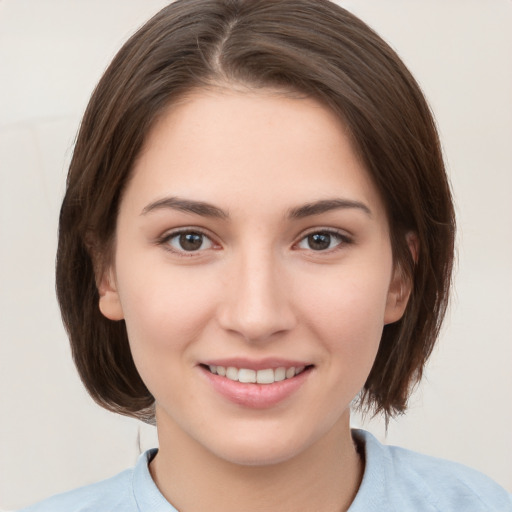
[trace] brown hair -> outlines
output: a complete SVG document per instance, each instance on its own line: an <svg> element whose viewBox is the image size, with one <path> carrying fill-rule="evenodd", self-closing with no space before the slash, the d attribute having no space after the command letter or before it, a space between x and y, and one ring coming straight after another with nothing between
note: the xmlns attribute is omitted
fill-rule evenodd
<svg viewBox="0 0 512 512"><path fill-rule="evenodd" d="M135 160L151 127L167 106L194 89L222 84L261 88L270 87L303 93L328 105L342 119L387 208L395 263L413 284L411 296L402 320L385 326L378 354L362 393L361 405L390 416L405 411L411 388L421 378L423 367L433 348L446 307L452 268L455 225L452 201L434 121L420 88L394 51L361 20L327 0L178 0L157 13L122 47L96 87L82 121L68 175L66 194L61 208L57 268L57 291L64 322L69 335L74 359L83 382L94 399L104 408L152 422L154 414L154 399L139 376L131 356L124 321L113 322L100 315L94 271L107 262L115 235L117 213L121 197ZM414 232L418 240L418 256L414 262L405 237L407 232Z"/></svg>

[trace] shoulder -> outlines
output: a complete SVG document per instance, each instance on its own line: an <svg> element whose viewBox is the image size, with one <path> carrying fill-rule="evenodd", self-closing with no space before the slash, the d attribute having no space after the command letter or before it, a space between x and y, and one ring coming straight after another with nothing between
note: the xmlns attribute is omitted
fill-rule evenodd
<svg viewBox="0 0 512 512"><path fill-rule="evenodd" d="M460 464L424 455L398 447L381 445L370 433L355 430L354 437L364 448L367 466L361 487L362 489L366 481L367 487L374 487L377 483L381 493L380 499L390 504L389 510L410 510L436 512L460 511L471 512L501 512L512 511L512 496L504 489L487 476Z"/></svg>
<svg viewBox="0 0 512 512"><path fill-rule="evenodd" d="M490 478L477 471L457 463L420 454L397 447L389 447L389 453L392 463L398 489L404 494L412 485L416 490L419 497L423 497L432 504L432 510L453 510L497 512L512 511L512 499L509 493Z"/></svg>
<svg viewBox="0 0 512 512"><path fill-rule="evenodd" d="M91 485L86 486L54 496L20 511L21 512L85 512L93 511L100 512L104 511L123 510L130 511L130 500L131 478L133 470L127 470L113 477Z"/></svg>
<svg viewBox="0 0 512 512"><path fill-rule="evenodd" d="M115 511L134 512L139 510L135 493L148 492L155 492L154 485L149 474L148 463L157 451L149 450L140 456L135 468L126 470L113 477L102 481L51 497L41 502L23 509L18 512L111 512ZM138 477L138 488L134 481Z"/></svg>

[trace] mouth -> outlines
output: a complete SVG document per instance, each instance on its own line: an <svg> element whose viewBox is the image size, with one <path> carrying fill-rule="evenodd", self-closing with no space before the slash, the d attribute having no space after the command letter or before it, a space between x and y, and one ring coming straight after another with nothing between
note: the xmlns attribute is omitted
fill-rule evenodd
<svg viewBox="0 0 512 512"><path fill-rule="evenodd" d="M248 368L239 368L232 366L210 365L200 365L212 374L220 376L235 382L247 384L262 384L266 385L291 379L311 369L314 365L295 366L272 368L266 368L257 370Z"/></svg>
<svg viewBox="0 0 512 512"><path fill-rule="evenodd" d="M225 399L245 409L267 409L285 403L299 392L312 375L315 365L299 361L287 361L280 359L271 359L256 361L251 361L243 359L232 359L228 360L204 361L199 367L212 389Z"/></svg>

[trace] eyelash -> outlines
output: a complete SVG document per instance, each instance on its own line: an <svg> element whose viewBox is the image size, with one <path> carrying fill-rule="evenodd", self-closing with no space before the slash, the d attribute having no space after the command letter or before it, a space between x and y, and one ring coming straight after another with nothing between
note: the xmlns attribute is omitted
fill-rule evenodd
<svg viewBox="0 0 512 512"><path fill-rule="evenodd" d="M215 243L210 236L200 229L196 228L185 228L168 233L157 240L157 244L163 246L168 251L183 257L193 257L207 250L214 248ZM316 229L303 235L293 247L302 250L312 251L314 253L329 253L337 251L343 246L353 243L352 238L345 234L339 231L331 229ZM197 235L201 237L201 246L205 241L209 241L210 246L206 248L200 248L196 250L190 250L175 248L171 247L171 241L183 235ZM308 238L316 235L321 235L329 237L329 245L333 238L338 240L334 247L328 247L325 249L314 249L310 247L306 248L298 247L302 243L307 242Z"/></svg>
<svg viewBox="0 0 512 512"><path fill-rule="evenodd" d="M181 257L193 257L204 251L212 248L216 245L211 236L207 235L205 232L198 228L187 228L173 231L164 235L156 241L158 245L161 245L166 250ZM201 249L188 251L184 249L173 248L171 245L171 241L183 235L198 235L202 237L202 241L201 246L206 240L212 245L206 249Z"/></svg>
<svg viewBox="0 0 512 512"><path fill-rule="evenodd" d="M342 247L353 243L353 239L345 233L336 230L330 229L321 229L316 228L308 233L304 234L298 242L293 246L299 246L300 243L307 242L308 238L317 235L321 235L330 237L330 243L333 238L338 240L334 247L329 247L325 249L320 249L316 250L310 247L303 249L310 251L314 253L331 253L341 249Z"/></svg>

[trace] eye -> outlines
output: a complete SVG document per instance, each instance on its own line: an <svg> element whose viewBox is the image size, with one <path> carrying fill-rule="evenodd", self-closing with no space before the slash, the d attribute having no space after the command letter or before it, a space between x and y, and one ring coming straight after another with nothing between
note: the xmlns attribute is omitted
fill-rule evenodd
<svg viewBox="0 0 512 512"><path fill-rule="evenodd" d="M325 251L331 249L333 249L342 244L351 242L349 238L337 232L325 231L317 231L309 234L299 241L297 245L300 249L304 249L316 251Z"/></svg>
<svg viewBox="0 0 512 512"><path fill-rule="evenodd" d="M212 240L202 233L195 231L183 231L178 233L168 235L163 242L170 246L173 251L180 252L197 252L203 250L211 249L213 246Z"/></svg>

